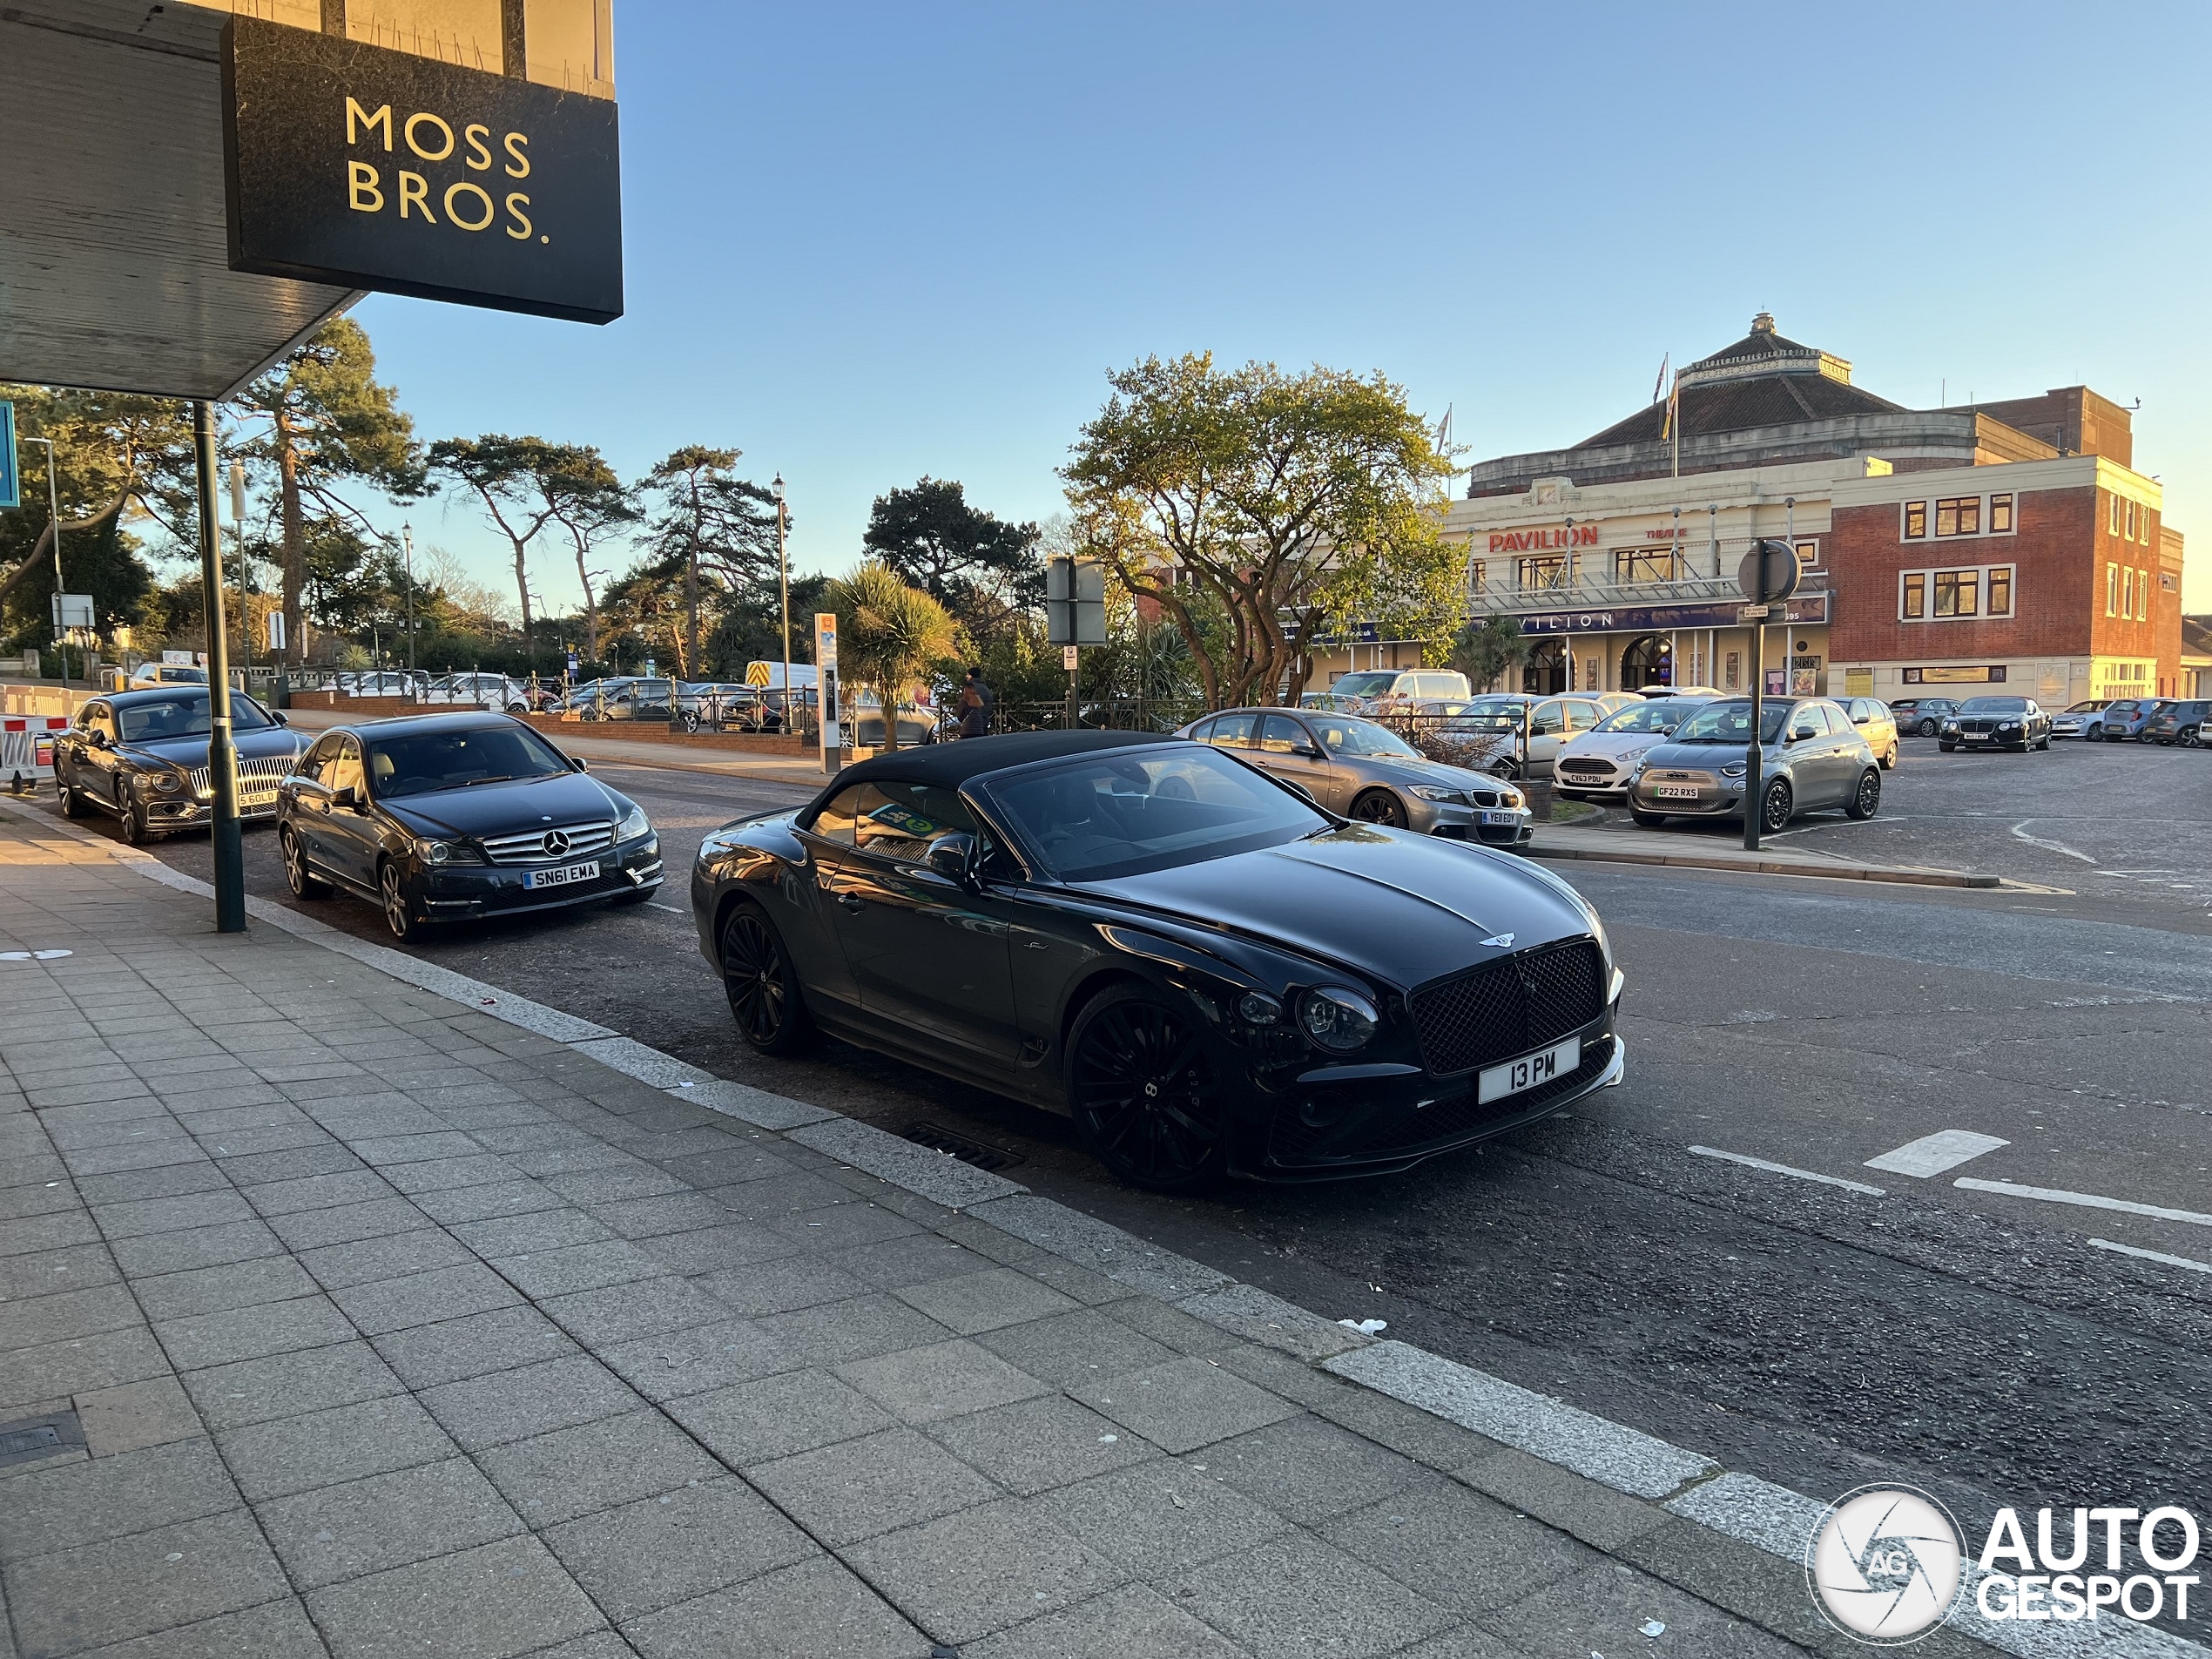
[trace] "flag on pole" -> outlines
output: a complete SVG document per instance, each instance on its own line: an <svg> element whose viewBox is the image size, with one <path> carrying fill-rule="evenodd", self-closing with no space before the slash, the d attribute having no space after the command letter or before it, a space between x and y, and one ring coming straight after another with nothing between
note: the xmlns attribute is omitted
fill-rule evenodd
<svg viewBox="0 0 2212 1659"><path fill-rule="evenodd" d="M1677 376L1672 385L1668 388L1666 399L1666 411L1662 422L1662 441L1665 442L1674 435L1679 411L1679 384Z"/></svg>
<svg viewBox="0 0 2212 1659"><path fill-rule="evenodd" d="M1664 355L1656 381L1651 402L1659 401L1667 384L1668 374L1670 360L1670 352Z"/></svg>

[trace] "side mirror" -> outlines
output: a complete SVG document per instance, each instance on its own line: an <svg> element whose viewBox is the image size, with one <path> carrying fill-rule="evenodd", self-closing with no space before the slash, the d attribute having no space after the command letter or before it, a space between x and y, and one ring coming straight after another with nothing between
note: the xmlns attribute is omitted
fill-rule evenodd
<svg viewBox="0 0 2212 1659"><path fill-rule="evenodd" d="M1792 743L1811 739L1817 734L1809 726L1799 726L1793 729L1790 734L1789 741Z"/></svg>
<svg viewBox="0 0 2212 1659"><path fill-rule="evenodd" d="M361 810L362 805L361 792L355 786L347 786L334 792L329 799L332 807L358 812Z"/></svg>
<svg viewBox="0 0 2212 1659"><path fill-rule="evenodd" d="M927 857L927 866L934 873L966 887L973 885L974 880L972 867L977 844L974 835L955 832L940 837L931 844Z"/></svg>
<svg viewBox="0 0 2212 1659"><path fill-rule="evenodd" d="M104 729L95 727L91 730L89 736L89 742L93 748L102 750L111 749L114 745L113 740Z"/></svg>
<svg viewBox="0 0 2212 1659"><path fill-rule="evenodd" d="M1291 752L1293 756L1310 760L1318 760L1324 758L1322 751L1311 743L1300 743L1294 745Z"/></svg>
<svg viewBox="0 0 2212 1659"><path fill-rule="evenodd" d="M581 773L588 771L588 763L584 757L572 755L568 758L568 765L572 771Z"/></svg>
<svg viewBox="0 0 2212 1659"><path fill-rule="evenodd" d="M282 711L273 710L268 711L273 723L278 726L285 726L289 725L288 718Z"/></svg>

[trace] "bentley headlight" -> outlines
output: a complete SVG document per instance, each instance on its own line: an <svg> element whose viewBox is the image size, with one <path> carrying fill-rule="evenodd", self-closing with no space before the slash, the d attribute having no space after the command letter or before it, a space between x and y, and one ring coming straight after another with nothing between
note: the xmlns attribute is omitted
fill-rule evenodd
<svg viewBox="0 0 2212 1659"><path fill-rule="evenodd" d="M642 806L632 804L619 822L616 833L617 842L624 842L649 834L651 829L648 816Z"/></svg>
<svg viewBox="0 0 2212 1659"><path fill-rule="evenodd" d="M183 789L185 781L180 775L173 772L163 772L149 775L146 779L147 786L156 792L165 794L173 794Z"/></svg>
<svg viewBox="0 0 2212 1659"><path fill-rule="evenodd" d="M1363 1047L1376 1035L1380 1017L1372 1002L1361 994L1343 988L1329 987L1308 992L1303 1000L1299 1015L1308 1035L1318 1045L1335 1053L1350 1053Z"/></svg>
<svg viewBox="0 0 2212 1659"><path fill-rule="evenodd" d="M1942 727L1942 732L1946 734L1954 734L1959 732L1960 728L1957 720L1950 720L1946 722Z"/></svg>
<svg viewBox="0 0 2212 1659"><path fill-rule="evenodd" d="M2015 731L2020 729L2020 722L2009 720L2000 723L1998 730L2006 732Z"/></svg>
<svg viewBox="0 0 2212 1659"><path fill-rule="evenodd" d="M1272 1026L1279 1022L1282 1011L1280 1003L1272 996L1262 992L1252 991L1244 994L1238 1004L1238 1013L1248 1023L1261 1026Z"/></svg>
<svg viewBox="0 0 2212 1659"><path fill-rule="evenodd" d="M1422 785L1411 786L1410 792L1420 798L1432 802L1459 803L1464 799L1459 792L1435 786Z"/></svg>

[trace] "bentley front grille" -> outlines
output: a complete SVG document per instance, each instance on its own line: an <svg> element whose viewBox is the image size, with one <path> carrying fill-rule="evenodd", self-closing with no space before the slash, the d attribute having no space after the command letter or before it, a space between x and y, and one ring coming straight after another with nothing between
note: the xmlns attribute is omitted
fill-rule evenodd
<svg viewBox="0 0 2212 1659"><path fill-rule="evenodd" d="M1483 965L1456 979L1414 993L1410 1003L1428 1071L1450 1076L1539 1049L1588 1025L1604 1011L1603 960L1595 941L1581 940L1541 947Z"/></svg>

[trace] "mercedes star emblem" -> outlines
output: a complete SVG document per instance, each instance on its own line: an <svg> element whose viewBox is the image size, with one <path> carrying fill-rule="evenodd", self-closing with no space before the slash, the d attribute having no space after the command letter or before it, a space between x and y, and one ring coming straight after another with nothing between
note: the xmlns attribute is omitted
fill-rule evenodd
<svg viewBox="0 0 2212 1659"><path fill-rule="evenodd" d="M571 844L570 838L564 832L556 829L546 832L542 843L544 853L548 858L558 858L567 854Z"/></svg>

